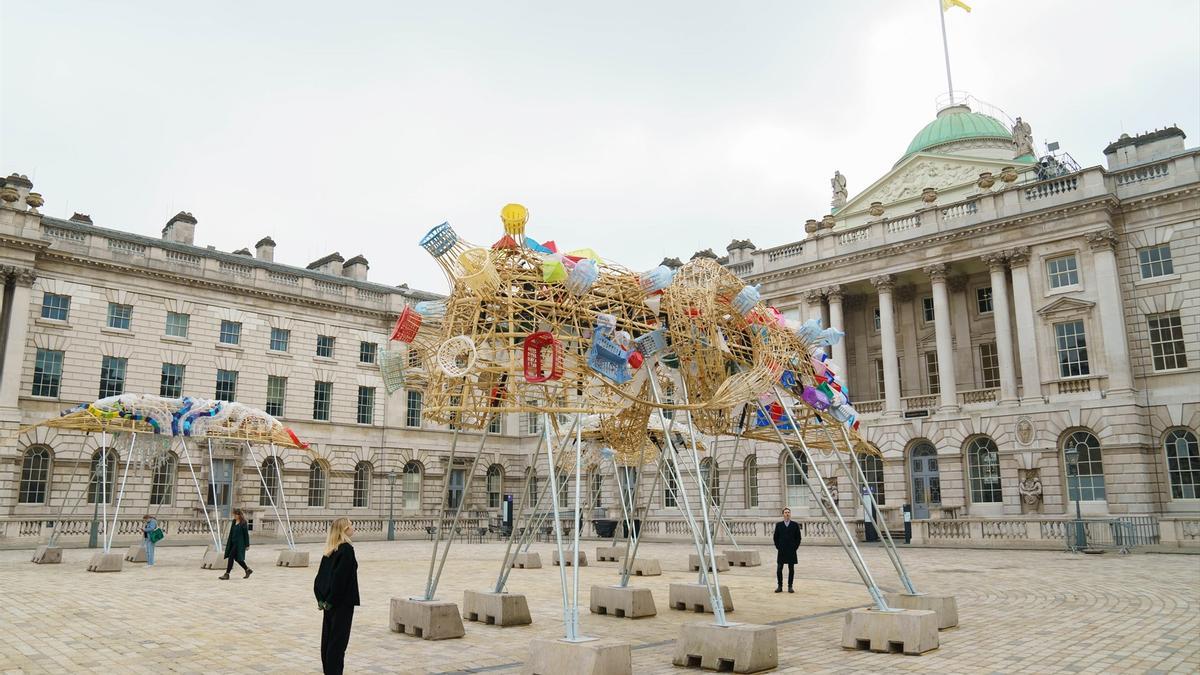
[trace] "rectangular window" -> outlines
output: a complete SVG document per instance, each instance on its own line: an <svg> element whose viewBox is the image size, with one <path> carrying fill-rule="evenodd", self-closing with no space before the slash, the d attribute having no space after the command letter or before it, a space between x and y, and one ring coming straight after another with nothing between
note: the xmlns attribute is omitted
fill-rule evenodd
<svg viewBox="0 0 1200 675"><path fill-rule="evenodd" d="M290 337L290 330L279 328L271 328L270 341L269 350L279 352L287 352L289 347Z"/></svg>
<svg viewBox="0 0 1200 675"><path fill-rule="evenodd" d="M333 358L335 338L333 336L319 335L317 336L316 351L316 357Z"/></svg>
<svg viewBox="0 0 1200 675"><path fill-rule="evenodd" d="M1138 249L1141 278L1146 279L1170 275L1174 274L1172 256L1169 243Z"/></svg>
<svg viewBox="0 0 1200 675"><path fill-rule="evenodd" d="M190 320L190 315L182 313L168 312L165 327L165 334L172 337L187 338L188 336Z"/></svg>
<svg viewBox="0 0 1200 675"><path fill-rule="evenodd" d="M182 397L185 368L183 364L162 363L160 386L160 396L167 398L178 398Z"/></svg>
<svg viewBox="0 0 1200 675"><path fill-rule="evenodd" d="M360 363L371 364L377 363L376 362L378 347L377 343L372 342L362 341L360 344Z"/></svg>
<svg viewBox="0 0 1200 675"><path fill-rule="evenodd" d="M925 352L927 378L927 382L929 394L940 394L940 385L937 355L936 351Z"/></svg>
<svg viewBox="0 0 1200 675"><path fill-rule="evenodd" d="M678 481L675 472L674 463L668 460L663 466L664 491L663 494L663 506L666 508L676 508L678 504Z"/></svg>
<svg viewBox="0 0 1200 675"><path fill-rule="evenodd" d="M108 304L107 327L120 330L131 330L133 306L129 305L120 304L111 302Z"/></svg>
<svg viewBox="0 0 1200 675"><path fill-rule="evenodd" d="M881 317L880 308L876 307L872 311L872 317L874 330L877 332L881 330Z"/></svg>
<svg viewBox="0 0 1200 675"><path fill-rule="evenodd" d="M104 356L102 362L99 391L99 399L123 394L125 389L127 358Z"/></svg>
<svg viewBox="0 0 1200 675"><path fill-rule="evenodd" d="M409 390L407 392L406 427L418 428L422 426L422 406L423 394L419 391Z"/></svg>
<svg viewBox="0 0 1200 675"><path fill-rule="evenodd" d="M287 378L279 376L268 376L267 383L267 394L265 410L267 414L277 418L284 416L287 382Z"/></svg>
<svg viewBox="0 0 1200 675"><path fill-rule="evenodd" d="M47 292L48 293L44 293L41 315L42 318L61 321L67 321L69 316L71 297L66 295L60 295Z"/></svg>
<svg viewBox="0 0 1200 675"><path fill-rule="evenodd" d="M988 287L981 287L976 289L977 301L977 310L979 314L987 314L993 312L993 300L992 289L989 285Z"/></svg>
<svg viewBox="0 0 1200 675"><path fill-rule="evenodd" d="M35 366L31 395L35 396L58 397L60 388L64 356L64 351L42 349L38 348L36 355Z"/></svg>
<svg viewBox="0 0 1200 675"><path fill-rule="evenodd" d="M542 429L543 418L541 412L534 411L522 413L521 425L523 434L533 435L542 434ZM540 401L532 400L527 403L533 407L540 405Z"/></svg>
<svg viewBox="0 0 1200 675"><path fill-rule="evenodd" d="M499 414L494 414L490 419L487 430L489 434L501 434L501 424L502 416Z"/></svg>
<svg viewBox="0 0 1200 675"><path fill-rule="evenodd" d="M1050 259L1046 263L1050 288L1054 289L1078 285L1079 281L1076 256L1071 254Z"/></svg>
<svg viewBox="0 0 1200 675"><path fill-rule="evenodd" d="M1160 314L1150 315L1148 319L1154 371L1179 369L1187 367L1186 353L1180 315L1178 311Z"/></svg>
<svg viewBox="0 0 1200 675"><path fill-rule="evenodd" d="M885 399L885 373L882 359L875 359L874 362L877 398L878 399Z"/></svg>
<svg viewBox="0 0 1200 675"><path fill-rule="evenodd" d="M1000 387L1000 376L996 343L984 343L979 346L980 359L982 378L982 387L987 389Z"/></svg>
<svg viewBox="0 0 1200 675"><path fill-rule="evenodd" d="M1060 378L1084 376L1090 374L1084 325L1081 320L1054 324L1056 347L1060 369Z"/></svg>
<svg viewBox="0 0 1200 675"><path fill-rule="evenodd" d="M236 401L236 395L238 376L237 371L217 369L215 399L221 401L226 401L231 402Z"/></svg>
<svg viewBox="0 0 1200 675"><path fill-rule="evenodd" d="M375 387L359 386L358 389L357 412L357 422L360 424L373 424L375 397Z"/></svg>
<svg viewBox="0 0 1200 675"><path fill-rule="evenodd" d="M932 323L935 321L934 302L932 297L922 297L922 311L923 321L926 323Z"/></svg>
<svg viewBox="0 0 1200 675"><path fill-rule="evenodd" d="M220 343L232 345L239 345L242 326L241 322L222 320L220 327L220 332L219 339Z"/></svg>
<svg viewBox="0 0 1200 675"><path fill-rule="evenodd" d="M320 421L329 421L332 389L332 382L326 382L316 381L314 385L313 408L313 419Z"/></svg>

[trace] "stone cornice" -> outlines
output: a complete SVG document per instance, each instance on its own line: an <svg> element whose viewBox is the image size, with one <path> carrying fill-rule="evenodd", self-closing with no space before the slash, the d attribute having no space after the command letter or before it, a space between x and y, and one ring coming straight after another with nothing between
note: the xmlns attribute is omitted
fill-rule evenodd
<svg viewBox="0 0 1200 675"><path fill-rule="evenodd" d="M747 283L766 283L833 269L843 269L883 258L890 258L903 253L929 248L930 246L958 241L1006 228L1036 224L1056 220L1075 213L1103 211L1112 214L1123 204L1113 194L1106 194L1089 200L1074 203L1058 209L1042 211L1016 218L997 219L971 226L877 247L847 255L827 258L814 262L744 277ZM842 280L842 285L863 279L848 278ZM920 267L914 263L913 268Z"/></svg>

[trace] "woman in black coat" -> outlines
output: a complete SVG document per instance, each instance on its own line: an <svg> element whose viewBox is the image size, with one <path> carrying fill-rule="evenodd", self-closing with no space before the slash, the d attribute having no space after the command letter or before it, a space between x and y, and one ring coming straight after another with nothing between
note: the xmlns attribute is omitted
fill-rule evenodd
<svg viewBox="0 0 1200 675"><path fill-rule="evenodd" d="M773 538L777 553L777 584L776 593L782 592L782 573L784 564L788 565L788 592L793 594L794 567L797 562L797 551L802 538L799 526L790 519L790 509L783 508L783 521L776 523Z"/></svg>
<svg viewBox="0 0 1200 675"><path fill-rule="evenodd" d="M354 609L360 602L357 575L357 562L352 544L352 537L355 531L352 522L346 518L339 518L332 524L318 572L314 581L314 593L319 609L323 610L321 653L323 670L326 675L339 675L343 672L345 652L347 648L352 625Z"/></svg>
<svg viewBox="0 0 1200 675"><path fill-rule="evenodd" d="M224 555L227 560L227 568L224 575L218 578L227 581L235 561L245 570L244 578L248 578L254 571L248 567L245 561L245 556L250 543L247 524L243 512L239 509L233 509L234 522L231 527L224 551Z"/></svg>

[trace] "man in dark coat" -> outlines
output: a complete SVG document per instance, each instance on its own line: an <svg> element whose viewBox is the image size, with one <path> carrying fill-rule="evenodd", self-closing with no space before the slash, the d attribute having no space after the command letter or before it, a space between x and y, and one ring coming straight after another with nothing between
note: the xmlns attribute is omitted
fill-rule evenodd
<svg viewBox="0 0 1200 675"><path fill-rule="evenodd" d="M773 538L774 544L777 550L777 584L776 593L782 593L782 574L784 565L788 565L788 592L793 594L794 567L797 562L797 550L801 543L802 536L798 524L792 521L790 509L784 508L782 521L776 523Z"/></svg>

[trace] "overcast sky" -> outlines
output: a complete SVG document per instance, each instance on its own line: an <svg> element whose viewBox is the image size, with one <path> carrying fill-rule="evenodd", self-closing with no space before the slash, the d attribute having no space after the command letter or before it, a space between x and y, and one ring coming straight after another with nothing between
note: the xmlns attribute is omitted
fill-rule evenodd
<svg viewBox="0 0 1200 675"><path fill-rule="evenodd" d="M183 209L199 219L195 243L232 251L269 234L277 241L276 260L301 266L333 251L369 258L371 280L444 292L446 282L416 241L429 227L447 219L466 240L488 245L500 236L499 208L513 200L530 207L529 235L571 248L586 247L636 270L710 246L721 255L732 238L750 238L761 248L803 238L803 222L829 211L829 177L840 168L853 195L885 173L935 111L934 98L946 88L936 0L688 2L22 2L0 0L0 171L29 174L52 216L89 213L97 225L157 236L168 217ZM1200 2L967 0L975 11L946 14L955 86L1030 122L1038 144L1055 139L1084 166L1102 164L1102 147L1118 137L1178 122L1193 147L1200 136Z"/></svg>

